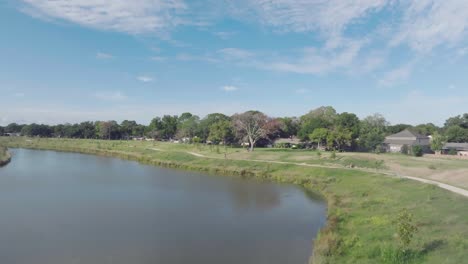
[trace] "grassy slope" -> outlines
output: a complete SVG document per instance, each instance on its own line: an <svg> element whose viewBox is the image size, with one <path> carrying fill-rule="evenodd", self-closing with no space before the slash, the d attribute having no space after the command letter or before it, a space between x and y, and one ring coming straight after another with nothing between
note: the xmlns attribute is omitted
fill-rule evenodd
<svg viewBox="0 0 468 264"><path fill-rule="evenodd" d="M397 263L390 258L398 242L395 236L395 226L392 222L398 212L403 208L407 208L413 213L419 229L412 245L412 253L418 255L411 260L415 263L464 263L468 257L468 199L435 187L411 181L382 176L377 173L366 173L354 170L315 168L283 164L273 164L245 161L233 160L234 156L262 159L276 158L283 161L304 159L308 162L338 164L345 158L334 160L303 152L262 150L251 154L246 154L236 149L229 150L228 160L199 158L184 152L193 151L212 156L222 156L214 149L164 143L151 143L147 142L47 139L0 138L0 143L12 147L18 147L61 150L113 156L136 160L146 163L227 175L240 175L244 177L255 177L299 184L326 196L329 204L328 225L321 233L315 245L314 263ZM361 166L376 167L374 160L367 160L358 155L346 157L359 161ZM386 165L379 163L379 168Z"/></svg>

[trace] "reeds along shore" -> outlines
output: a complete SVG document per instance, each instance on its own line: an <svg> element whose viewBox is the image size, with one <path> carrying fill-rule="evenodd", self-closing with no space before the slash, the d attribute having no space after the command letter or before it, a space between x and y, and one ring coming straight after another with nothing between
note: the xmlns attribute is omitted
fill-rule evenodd
<svg viewBox="0 0 468 264"><path fill-rule="evenodd" d="M11 161L11 155L6 147L0 146L0 167L3 166L5 166L7 164Z"/></svg>

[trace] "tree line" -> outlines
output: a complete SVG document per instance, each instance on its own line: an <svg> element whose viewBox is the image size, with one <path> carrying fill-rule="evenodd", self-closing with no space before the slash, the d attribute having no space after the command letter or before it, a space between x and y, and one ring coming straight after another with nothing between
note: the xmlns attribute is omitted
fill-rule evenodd
<svg viewBox="0 0 468 264"><path fill-rule="evenodd" d="M46 125L42 124L19 124L13 123L0 128L0 135L10 133L19 133L24 136L119 140L145 137L157 140L172 140L176 139L185 141L218 144L235 144L248 145L252 151L255 146L264 146L272 143L276 138L298 138L301 142L298 147L319 146L332 150L345 151L378 151L386 136L408 129L423 135L432 135L436 142L468 142L468 113L447 119L444 126L440 127L431 123L414 126L407 124L401 124L391 125L381 114L376 114L360 119L355 114L346 112L338 113L332 106L324 106L313 110L299 117L285 117L275 118L258 111L249 111L229 116L219 113L210 114L203 118L189 113L184 113L179 116L175 115L167 115L153 118L148 125L139 124L135 121L125 120L120 123L113 121L90 121L73 124Z"/></svg>

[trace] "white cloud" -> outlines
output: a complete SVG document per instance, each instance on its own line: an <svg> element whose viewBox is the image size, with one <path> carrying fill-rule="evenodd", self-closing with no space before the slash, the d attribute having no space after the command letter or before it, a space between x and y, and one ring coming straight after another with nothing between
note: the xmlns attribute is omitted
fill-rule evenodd
<svg viewBox="0 0 468 264"><path fill-rule="evenodd" d="M13 96L16 97L23 97L26 95L24 93L18 92L19 93L14 93Z"/></svg>
<svg viewBox="0 0 468 264"><path fill-rule="evenodd" d="M226 92L231 92L236 91L239 89L235 86L230 86L229 85L221 87L222 90Z"/></svg>
<svg viewBox="0 0 468 264"><path fill-rule="evenodd" d="M99 52L96 54L96 58L101 59L113 59L114 57L113 55L108 53Z"/></svg>
<svg viewBox="0 0 468 264"><path fill-rule="evenodd" d="M446 0L442 1L436 0L412 0L403 5L403 20L398 30L392 40L392 45L396 45L404 43L408 44L412 49L421 52L429 52L436 47L441 46L453 47L465 42L468 35L468 1L460 0Z"/></svg>
<svg viewBox="0 0 468 264"><path fill-rule="evenodd" d="M150 58L150 60L155 61L161 62L162 61L166 60L166 58L161 56L154 56Z"/></svg>
<svg viewBox="0 0 468 264"><path fill-rule="evenodd" d="M21 10L36 17L40 17L50 19L58 19L67 21L93 28L116 31L134 34L153 32L160 32L183 23L183 21L177 14L185 10L187 7L182 0L76 0L21 0L24 4Z"/></svg>
<svg viewBox="0 0 468 264"><path fill-rule="evenodd" d="M226 48L218 50L216 52L203 55L194 55L183 53L176 56L176 60L187 61L201 61L213 63L231 63L235 65L250 67L263 70L286 72L305 74L325 74L339 70L362 72L366 73L380 66L383 62L383 58L379 55L372 54L362 59L359 58L360 53L367 41L357 41L349 40L338 48L331 50L324 48L307 47L302 49L289 50L281 52L267 51L253 51L236 48Z"/></svg>
<svg viewBox="0 0 468 264"><path fill-rule="evenodd" d="M392 70L386 73L385 74L379 81L379 85L387 87L390 87L402 82L408 79L413 71L413 68L414 64L412 63L408 63Z"/></svg>
<svg viewBox="0 0 468 264"><path fill-rule="evenodd" d="M391 0L366 0L354 1L332 0L325 1L321 0L241 0L231 1L231 13L238 17L243 18L247 16L254 20L258 20L265 25L273 27L282 31L304 32L319 31L323 34L331 38L335 38L340 35L350 24L359 22L359 20L369 15L370 13L378 11L385 7Z"/></svg>
<svg viewBox="0 0 468 264"><path fill-rule="evenodd" d="M122 101L127 99L128 98L126 95L119 91L100 91L102 92L97 92L93 94L94 97L101 100L108 101Z"/></svg>
<svg viewBox="0 0 468 264"><path fill-rule="evenodd" d="M297 89L295 92L298 94L304 94L309 93L309 90L308 89L300 88L302 89Z"/></svg>
<svg viewBox="0 0 468 264"><path fill-rule="evenodd" d="M265 68L278 71L308 74L322 74L334 71L338 69L346 69L353 65L364 43L355 41L350 41L342 48L331 51L319 49L313 47L305 48L296 56L292 59L288 58L281 60L276 59L272 61L263 61L261 66Z"/></svg>
<svg viewBox="0 0 468 264"><path fill-rule="evenodd" d="M221 55L224 59L235 60L242 59L246 59L254 56L254 53L243 49L233 48L225 48L217 51L217 53Z"/></svg>
<svg viewBox="0 0 468 264"><path fill-rule="evenodd" d="M210 55L194 55L185 53L181 53L176 55L176 59L180 61L199 61L213 63L219 62L220 61L216 58Z"/></svg>
<svg viewBox="0 0 468 264"><path fill-rule="evenodd" d="M217 31L219 32L214 32L213 34L223 40L225 40L229 39L235 35L237 34L237 32L231 31Z"/></svg>
<svg viewBox="0 0 468 264"><path fill-rule="evenodd" d="M152 82L153 80L153 78L152 77L141 75L143 76L138 76L137 79L138 80L142 82L148 83L146 82Z"/></svg>

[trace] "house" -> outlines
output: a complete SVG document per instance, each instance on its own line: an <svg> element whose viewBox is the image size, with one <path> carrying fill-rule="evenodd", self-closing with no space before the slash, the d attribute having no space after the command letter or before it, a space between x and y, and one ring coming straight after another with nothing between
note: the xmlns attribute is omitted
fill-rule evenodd
<svg viewBox="0 0 468 264"><path fill-rule="evenodd" d="M4 136L18 137L21 136L21 133L5 133Z"/></svg>
<svg viewBox="0 0 468 264"><path fill-rule="evenodd" d="M403 147L405 145L409 148L416 146L421 146L423 149L423 151L430 151L430 139L428 136L424 136L413 132L407 129L395 134L386 137L384 142L387 152L401 152Z"/></svg>
<svg viewBox="0 0 468 264"><path fill-rule="evenodd" d="M273 145L278 148L294 148L298 146L301 143L299 139L295 137L290 137L292 138L279 138L275 140L274 139Z"/></svg>
<svg viewBox="0 0 468 264"><path fill-rule="evenodd" d="M456 153L458 155L456 156L461 156L468 157L468 143L445 143L442 149L442 154L449 154L452 152Z"/></svg>

